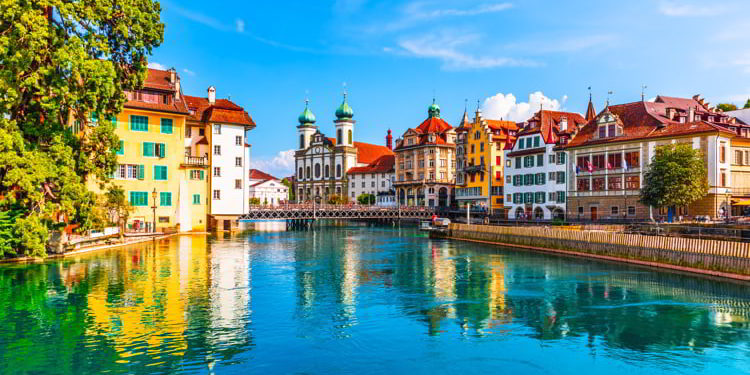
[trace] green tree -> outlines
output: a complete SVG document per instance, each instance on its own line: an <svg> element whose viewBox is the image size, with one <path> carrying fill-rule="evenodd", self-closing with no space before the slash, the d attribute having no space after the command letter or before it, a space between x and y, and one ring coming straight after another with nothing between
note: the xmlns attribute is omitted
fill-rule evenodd
<svg viewBox="0 0 750 375"><path fill-rule="evenodd" d="M375 203L375 196L372 194L362 194L357 197L357 199L358 203L362 205L371 205Z"/></svg>
<svg viewBox="0 0 750 375"><path fill-rule="evenodd" d="M89 0L85 1L63 0L31 1L0 0L0 138L0 212L17 206L24 211L23 218L15 221L13 228L18 240L17 247L22 255L44 256L49 230L55 228L59 217L63 215L81 231L91 228L97 197L85 187L87 179L94 181L104 188L115 169L118 141L109 118L120 112L125 101L124 91L141 87L146 74L147 56L162 42L164 27L160 20L160 4L149 0ZM83 130L78 134L72 134L67 126L74 123Z"/></svg>
<svg viewBox="0 0 750 375"><path fill-rule="evenodd" d="M120 186L113 185L103 196L104 199L103 206L106 211L109 223L115 224L120 230L121 236L124 232L126 223L133 210L133 206L127 201L124 190Z"/></svg>
<svg viewBox="0 0 750 375"><path fill-rule="evenodd" d="M736 105L735 104L727 103L721 103L717 105L717 108L720 109L725 112L729 111L733 111L738 109Z"/></svg>
<svg viewBox="0 0 750 375"><path fill-rule="evenodd" d="M641 190L641 203L658 208L688 205L702 198L708 193L707 170L706 164L700 151L692 148L691 144L672 144L658 147L644 175L644 183Z"/></svg>
<svg viewBox="0 0 750 375"><path fill-rule="evenodd" d="M742 107L745 109L746 109L750 108L750 98L748 98L744 106Z"/></svg>
<svg viewBox="0 0 750 375"><path fill-rule="evenodd" d="M249 199L249 204L252 205L260 205L260 198L254 197L253 197Z"/></svg>
<svg viewBox="0 0 750 375"><path fill-rule="evenodd" d="M288 198L286 198L290 201L295 201L296 199L295 193L294 191L292 182L287 178L283 178L281 182L284 185L288 188Z"/></svg>

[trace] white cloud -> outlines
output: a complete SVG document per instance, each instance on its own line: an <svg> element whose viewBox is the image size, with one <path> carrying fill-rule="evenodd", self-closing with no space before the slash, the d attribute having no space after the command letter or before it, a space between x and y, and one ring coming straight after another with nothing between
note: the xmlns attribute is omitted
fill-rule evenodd
<svg viewBox="0 0 750 375"><path fill-rule="evenodd" d="M294 174L294 167L295 163L294 154L295 150L291 149L289 150L279 151L278 154L271 158L251 158L251 168L258 169L271 174L278 178L282 178Z"/></svg>
<svg viewBox="0 0 750 375"><path fill-rule="evenodd" d="M195 76L195 72L192 71L186 68L185 69L184 67L183 72L186 74L190 76Z"/></svg>
<svg viewBox="0 0 750 375"><path fill-rule="evenodd" d="M659 7L659 12L667 16L674 17L691 17L714 16L719 15L725 12L726 8L722 5L711 2L707 2L706 5L691 3L683 1L663 1Z"/></svg>
<svg viewBox="0 0 750 375"><path fill-rule="evenodd" d="M147 65L148 68L159 70L167 70L169 69L165 66L157 62L149 62Z"/></svg>
<svg viewBox="0 0 750 375"><path fill-rule="evenodd" d="M434 58L443 62L442 69L451 70L482 69L487 68L521 66L535 66L539 64L532 61L498 56L491 56L484 52L478 56L459 50L459 47L465 47L478 44L480 35L456 32L452 33L444 32L438 35L430 34L408 39L403 39L397 44L409 55L422 58Z"/></svg>
<svg viewBox="0 0 750 375"><path fill-rule="evenodd" d="M229 31L230 29L225 22L223 23L211 17L205 15L201 13L186 9L180 7L170 3L164 7L177 13L183 17L212 28L217 30L224 31Z"/></svg>
<svg viewBox="0 0 750 375"><path fill-rule="evenodd" d="M385 31L395 31L413 27L417 24L423 21L446 17L457 17L474 16L500 12L512 8L512 4L507 2L481 5L473 8L459 9L448 8L446 9L434 9L434 4L426 2L418 1L407 4L402 10L401 15L391 22L378 24L369 28L368 31L379 33Z"/></svg>
<svg viewBox="0 0 750 375"><path fill-rule="evenodd" d="M540 91L529 94L528 102L518 102L515 96L511 93L506 94L500 93L485 99L482 105L482 110L484 117L492 119L501 119L519 122L526 121L543 106L544 110L561 110L567 100L567 96L563 96L560 100L548 98Z"/></svg>
<svg viewBox="0 0 750 375"><path fill-rule="evenodd" d="M244 20L240 19L236 19L235 22L235 28L238 33L243 33L245 30L245 24Z"/></svg>

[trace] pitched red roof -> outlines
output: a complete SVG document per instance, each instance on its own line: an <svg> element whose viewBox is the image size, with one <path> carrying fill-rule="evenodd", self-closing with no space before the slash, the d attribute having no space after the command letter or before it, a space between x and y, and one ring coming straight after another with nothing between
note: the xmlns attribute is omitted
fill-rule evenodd
<svg viewBox="0 0 750 375"><path fill-rule="evenodd" d="M271 175L257 169L250 169L249 172L249 179L254 180L264 180L262 181L269 180L279 180L279 179Z"/></svg>
<svg viewBox="0 0 750 375"><path fill-rule="evenodd" d="M216 99L212 105L207 98L184 95L188 107L192 113L188 116L188 120L206 123L225 123L249 126L254 126L256 125L251 117L242 107L227 99Z"/></svg>
<svg viewBox="0 0 750 375"><path fill-rule="evenodd" d="M395 155L392 154L388 155L384 155L380 157L373 162L366 166L360 167L356 167L350 168L347 172L347 174L353 174L376 173L388 173L394 171L395 159Z"/></svg>
<svg viewBox="0 0 750 375"><path fill-rule="evenodd" d="M571 112L552 111L546 110L540 110L526 122L523 128L516 134L520 136L539 133L546 144L554 144L558 142L561 135L567 135L570 137L576 134L580 128L584 126L587 122L580 114ZM561 130L561 123L563 118L567 119L567 126L565 131Z"/></svg>
<svg viewBox="0 0 750 375"><path fill-rule="evenodd" d="M610 106L604 109L597 117L598 118L607 112L615 115L617 122L621 124L624 132L621 136L598 139L594 137L598 127L595 119L587 123L579 132L577 136L565 146L565 148L649 138L667 137L708 132L722 132L729 136L737 134L730 131L718 124L701 120L690 122L680 123L678 119L670 120L666 113L667 108L675 108L687 111L691 107L701 104L693 99L688 99L664 97L658 97L656 102L646 102L642 101ZM686 106L688 107L675 107L676 105Z"/></svg>
<svg viewBox="0 0 750 375"><path fill-rule="evenodd" d="M125 107L181 114L188 114L188 109L182 96L178 99L174 100L174 96L177 90L176 84L171 83L171 72L167 71L149 68L143 84L143 90L159 91L163 94L172 95L172 99L170 104L164 104L160 101L154 103L135 100L127 100L124 105ZM176 80L179 80L179 75L175 72Z"/></svg>
<svg viewBox="0 0 750 375"><path fill-rule="evenodd" d="M375 161L382 156L387 155L393 155L393 151L384 146L355 141L354 146L358 151L358 158L357 162L363 164L369 164ZM336 138L326 138L334 145L336 144Z"/></svg>
<svg viewBox="0 0 750 375"><path fill-rule="evenodd" d="M415 129L416 131L424 134L431 133L442 133L449 130L453 128L450 124L438 117L434 116L428 118Z"/></svg>
<svg viewBox="0 0 750 375"><path fill-rule="evenodd" d="M514 131L519 129L516 123L512 121L486 119L484 120L491 129L496 130L506 130Z"/></svg>

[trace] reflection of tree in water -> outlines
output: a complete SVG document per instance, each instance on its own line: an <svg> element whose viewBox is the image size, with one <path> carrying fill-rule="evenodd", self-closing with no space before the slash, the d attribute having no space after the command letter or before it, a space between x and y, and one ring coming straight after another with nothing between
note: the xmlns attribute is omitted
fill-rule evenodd
<svg viewBox="0 0 750 375"><path fill-rule="evenodd" d="M231 343L221 342L211 338L227 334L211 328L210 285L209 252L204 243L178 252L176 241L163 241L156 248L150 244L131 247L117 251L93 254L82 260L70 260L12 267L0 267L0 330L0 369L5 368L17 373L50 371L66 373L131 372L148 372L158 368L160 372L179 371L191 366L204 369L209 361L231 362L233 357L251 345L251 339L244 327L234 327ZM37 352L31 359L19 353L19 347ZM185 257L185 265L180 264L180 257ZM181 279L191 282L181 286Z"/></svg>

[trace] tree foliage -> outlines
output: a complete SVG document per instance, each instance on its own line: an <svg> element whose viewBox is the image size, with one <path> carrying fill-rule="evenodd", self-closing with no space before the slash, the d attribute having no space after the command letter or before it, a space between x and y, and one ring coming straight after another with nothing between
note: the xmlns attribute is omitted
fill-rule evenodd
<svg viewBox="0 0 750 375"><path fill-rule="evenodd" d="M729 111L733 111L738 109L736 105L735 104L727 103L721 103L717 105L717 108L720 109L725 112Z"/></svg>
<svg viewBox="0 0 750 375"><path fill-rule="evenodd" d="M333 194L328 197L327 202L329 204L348 204L349 200L347 196Z"/></svg>
<svg viewBox="0 0 750 375"><path fill-rule="evenodd" d="M250 198L249 199L249 204L252 205L260 205L260 198L256 197L252 197Z"/></svg>
<svg viewBox="0 0 750 375"><path fill-rule="evenodd" d="M748 98L744 106L742 107L745 109L749 109L750 107L750 98Z"/></svg>
<svg viewBox="0 0 750 375"><path fill-rule="evenodd" d="M358 203L362 205L371 205L375 203L376 199L375 200L375 195L371 194L365 194L358 195L357 199Z"/></svg>
<svg viewBox="0 0 750 375"><path fill-rule="evenodd" d="M691 144L672 144L658 147L644 175L644 183L642 188L640 201L644 204L658 208L688 205L704 197L708 192L707 169L706 164L700 151L692 148Z"/></svg>
<svg viewBox="0 0 750 375"><path fill-rule="evenodd" d="M84 1L62 0L30 1L0 0L0 134L0 211L7 211L14 207L24 210L22 219L14 220L13 231L17 234L18 248L22 254L44 255L48 232L63 217L76 224L81 231L91 228L96 195L86 188L86 179L97 181L103 189L117 166L114 151L119 145L109 118L120 111L125 101L124 91L141 86L146 75L147 55L162 42L164 26L160 20L160 5L150 0L90 0ZM67 128L72 121L84 128L80 135L74 135ZM98 114L99 125L95 127L90 114Z"/></svg>
<svg viewBox="0 0 750 375"><path fill-rule="evenodd" d="M287 200L291 201L295 201L296 197L293 186L293 183L287 178L283 178L281 182L282 184L288 188L288 195Z"/></svg>

